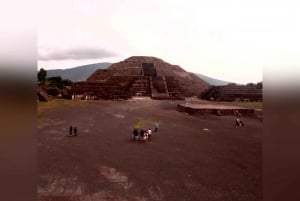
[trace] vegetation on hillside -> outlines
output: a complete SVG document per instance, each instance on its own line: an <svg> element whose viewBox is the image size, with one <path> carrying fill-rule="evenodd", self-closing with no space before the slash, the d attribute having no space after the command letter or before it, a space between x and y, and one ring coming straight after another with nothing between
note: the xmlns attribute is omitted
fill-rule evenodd
<svg viewBox="0 0 300 201"><path fill-rule="evenodd" d="M38 85L46 91L48 95L61 97L70 98L70 93L69 93L73 85L73 83L72 81L67 79L63 79L59 76L50 77L46 78L47 76L47 71L42 68L41 68L37 75L38 81Z"/></svg>
<svg viewBox="0 0 300 201"><path fill-rule="evenodd" d="M254 86L258 88L258 89L262 89L263 87L263 82L262 81L260 82L254 83L250 82L252 83L247 83L246 86ZM234 83L228 83L227 86L238 86L238 84Z"/></svg>

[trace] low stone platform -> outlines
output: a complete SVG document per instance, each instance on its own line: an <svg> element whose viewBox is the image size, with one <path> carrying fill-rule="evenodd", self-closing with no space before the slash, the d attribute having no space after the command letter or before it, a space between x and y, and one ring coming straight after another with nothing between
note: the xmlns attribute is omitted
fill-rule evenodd
<svg viewBox="0 0 300 201"><path fill-rule="evenodd" d="M254 113L254 109L250 108L246 108L237 106L217 105L211 104L193 104L187 103L185 104L178 104L177 107L177 111L182 112L184 112L193 115L219 115L217 116L224 115L253 115Z"/></svg>

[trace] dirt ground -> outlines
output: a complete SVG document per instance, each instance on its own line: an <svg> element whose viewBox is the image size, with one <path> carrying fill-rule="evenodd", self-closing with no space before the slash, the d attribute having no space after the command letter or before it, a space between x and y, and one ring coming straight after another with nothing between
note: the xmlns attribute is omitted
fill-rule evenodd
<svg viewBox="0 0 300 201"><path fill-rule="evenodd" d="M253 201L262 200L262 120L255 117L241 117L246 127L234 127L235 116L207 116L197 117L184 114L176 111L177 104L185 101L160 101L148 99L142 100L135 99L126 101L59 101L42 105L38 109L38 135L37 139L38 153L38 200L43 201ZM154 133L151 142L132 142L132 131L134 127L149 128L154 129L154 122L159 122L158 132ZM78 127L78 137L68 137L70 124Z"/></svg>

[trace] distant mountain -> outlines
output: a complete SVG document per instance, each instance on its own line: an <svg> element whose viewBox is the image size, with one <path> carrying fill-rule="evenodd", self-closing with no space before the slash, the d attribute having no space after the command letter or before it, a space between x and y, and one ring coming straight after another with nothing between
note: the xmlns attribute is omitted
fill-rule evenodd
<svg viewBox="0 0 300 201"><path fill-rule="evenodd" d="M47 79L48 77L61 76L62 78L63 79L68 79L74 81L74 82L79 81L84 81L93 73L98 69L104 69L110 66L113 63L104 62L106 63L98 63L80 66L66 69L61 69L47 70L46 68L47 74Z"/></svg>
<svg viewBox="0 0 300 201"><path fill-rule="evenodd" d="M216 86L223 86L229 84L230 82L225 81L212 78L198 73L193 73L196 75L200 78L205 81L211 85Z"/></svg>
<svg viewBox="0 0 300 201"><path fill-rule="evenodd" d="M112 63L104 62L106 63L98 63L80 66L75 67L66 69L61 69L47 70L46 68L47 74L47 79L48 77L61 76L63 80L64 79L68 79L74 81L74 82L79 81L84 81L93 73L98 69L104 69L109 67ZM218 86L227 85L229 82L224 81L212 78L198 73L193 73L197 76L211 85Z"/></svg>

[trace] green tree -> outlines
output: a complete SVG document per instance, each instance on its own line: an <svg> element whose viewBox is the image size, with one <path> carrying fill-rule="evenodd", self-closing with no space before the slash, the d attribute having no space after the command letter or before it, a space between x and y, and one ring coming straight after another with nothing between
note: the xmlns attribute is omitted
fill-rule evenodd
<svg viewBox="0 0 300 201"><path fill-rule="evenodd" d="M262 89L263 87L263 82L259 82L256 84L257 88Z"/></svg>
<svg viewBox="0 0 300 201"><path fill-rule="evenodd" d="M73 82L71 80L65 79L63 80L62 81L63 85L66 86L73 86Z"/></svg>
<svg viewBox="0 0 300 201"><path fill-rule="evenodd" d="M47 71L42 68L41 67L40 72L39 70L37 77L38 75L38 81L43 82L46 80L47 72Z"/></svg>
<svg viewBox="0 0 300 201"><path fill-rule="evenodd" d="M252 86L252 87L256 85L253 83L247 83L246 86Z"/></svg>
<svg viewBox="0 0 300 201"><path fill-rule="evenodd" d="M58 87L56 88L62 89L64 87L62 82L62 78L59 76L53 76L55 77L51 77L47 78L47 82L49 86L54 87Z"/></svg>

